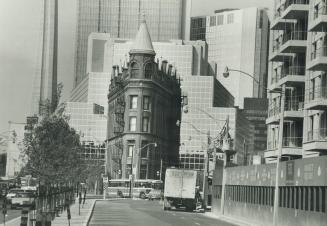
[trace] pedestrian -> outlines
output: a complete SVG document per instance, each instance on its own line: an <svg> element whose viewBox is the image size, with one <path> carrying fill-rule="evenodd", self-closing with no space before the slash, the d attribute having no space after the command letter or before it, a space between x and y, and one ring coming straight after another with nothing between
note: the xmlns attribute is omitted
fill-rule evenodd
<svg viewBox="0 0 327 226"><path fill-rule="evenodd" d="M84 189L84 193L83 202L83 206L85 204L86 196L86 189Z"/></svg>

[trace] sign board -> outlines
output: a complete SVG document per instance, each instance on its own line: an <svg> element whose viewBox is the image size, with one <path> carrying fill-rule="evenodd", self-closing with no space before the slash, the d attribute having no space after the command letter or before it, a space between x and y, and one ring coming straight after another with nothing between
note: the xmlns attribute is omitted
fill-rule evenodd
<svg viewBox="0 0 327 226"><path fill-rule="evenodd" d="M108 177L103 177L103 183L108 183Z"/></svg>

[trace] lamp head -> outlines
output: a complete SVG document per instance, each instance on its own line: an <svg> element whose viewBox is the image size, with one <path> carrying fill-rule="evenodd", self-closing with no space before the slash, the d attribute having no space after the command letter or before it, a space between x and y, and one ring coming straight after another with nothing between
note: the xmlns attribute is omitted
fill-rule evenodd
<svg viewBox="0 0 327 226"><path fill-rule="evenodd" d="M187 114L189 110L188 111L188 106L183 106L183 111L186 115Z"/></svg>
<svg viewBox="0 0 327 226"><path fill-rule="evenodd" d="M229 77L229 68L226 66L224 70L223 75L226 79L227 78Z"/></svg>

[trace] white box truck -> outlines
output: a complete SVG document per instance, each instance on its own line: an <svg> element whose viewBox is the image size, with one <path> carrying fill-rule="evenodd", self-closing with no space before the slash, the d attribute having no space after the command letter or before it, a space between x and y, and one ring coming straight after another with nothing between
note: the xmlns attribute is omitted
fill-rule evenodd
<svg viewBox="0 0 327 226"><path fill-rule="evenodd" d="M163 209L168 210L173 207L178 208L185 207L187 211L192 211L196 209L197 205L202 202L200 193L201 185L201 181L199 176L199 172L195 170L169 168L166 170L165 179L164 196Z"/></svg>

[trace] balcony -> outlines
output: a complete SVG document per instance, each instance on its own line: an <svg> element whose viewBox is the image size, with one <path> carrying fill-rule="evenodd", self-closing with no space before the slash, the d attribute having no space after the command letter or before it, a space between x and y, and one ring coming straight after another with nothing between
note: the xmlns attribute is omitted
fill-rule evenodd
<svg viewBox="0 0 327 226"><path fill-rule="evenodd" d="M285 137L283 138L282 151L282 157L291 156L301 156L302 154L302 137ZM268 142L268 147L264 154L264 158L276 158L276 157L278 153L278 142L274 141L276 142Z"/></svg>
<svg viewBox="0 0 327 226"><path fill-rule="evenodd" d="M305 81L305 66L291 66L287 67L282 67L281 72L280 74L276 74L272 77L271 84L268 88L271 90L280 90L280 87L284 84L287 86L297 87L299 86L303 86Z"/></svg>
<svg viewBox="0 0 327 226"><path fill-rule="evenodd" d="M297 21L293 20L283 19L281 18L282 12L282 7L281 10L277 11L274 16L274 18L271 24L270 29L273 30L288 30L292 28L293 28L294 24Z"/></svg>
<svg viewBox="0 0 327 226"><path fill-rule="evenodd" d="M308 30L312 32L319 32L326 31L327 27L327 6L325 5L321 5L318 9L314 8L313 19L311 20L309 20Z"/></svg>
<svg viewBox="0 0 327 226"><path fill-rule="evenodd" d="M288 32L283 35L283 40L282 44L280 48L280 52L283 53L301 53L305 52L307 47L306 43L307 37L307 31L290 31L292 32Z"/></svg>
<svg viewBox="0 0 327 226"><path fill-rule="evenodd" d="M270 61L279 62L283 62L287 60L289 61L293 55L294 54L286 53L281 53L280 50L280 46L282 46L278 43L276 43L273 47L272 51L269 58Z"/></svg>
<svg viewBox="0 0 327 226"><path fill-rule="evenodd" d="M287 100L289 101L285 101L284 114L284 120L301 121L303 118L303 111L304 105L303 101L295 100ZM275 106L269 109L268 110L268 117L266 120L266 124L278 124L280 119L280 111L281 111L279 106Z"/></svg>
<svg viewBox="0 0 327 226"><path fill-rule="evenodd" d="M305 109L310 110L327 110L327 87L325 87L319 86L315 91L309 90L309 91L306 103L305 104Z"/></svg>
<svg viewBox="0 0 327 226"><path fill-rule="evenodd" d="M308 131L306 142L304 142L303 146L303 150L306 151L327 151L327 128L321 128L319 129Z"/></svg>
<svg viewBox="0 0 327 226"><path fill-rule="evenodd" d="M323 46L315 50L311 53L311 59L307 64L307 69L313 71L326 71L327 69L327 46Z"/></svg>
<svg viewBox="0 0 327 226"><path fill-rule="evenodd" d="M284 5L284 10L282 13L281 18L284 19L300 19L304 18L308 15L309 7L309 0L286 0L285 4Z"/></svg>

